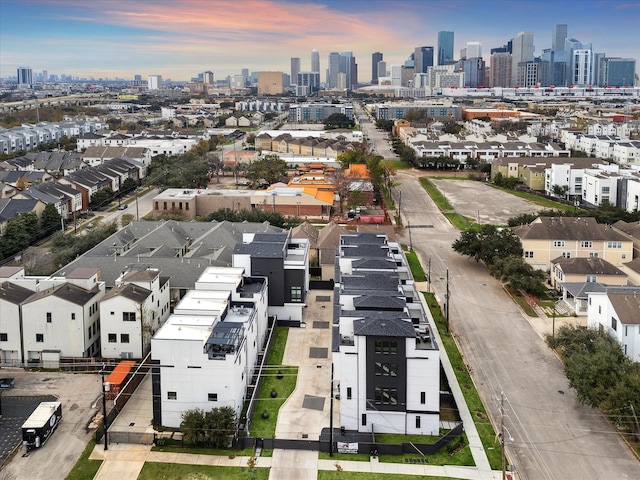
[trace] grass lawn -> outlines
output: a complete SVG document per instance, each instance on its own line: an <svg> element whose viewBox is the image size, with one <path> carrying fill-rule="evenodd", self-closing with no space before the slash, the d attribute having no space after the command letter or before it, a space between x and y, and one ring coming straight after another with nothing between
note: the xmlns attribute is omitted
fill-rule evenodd
<svg viewBox="0 0 640 480"><path fill-rule="evenodd" d="M92 479L96 474L102 463L102 460L90 460L89 457L95 446L95 436L89 442L78 460L71 471L67 476L65 480L83 480Z"/></svg>
<svg viewBox="0 0 640 480"><path fill-rule="evenodd" d="M468 407L474 419L475 424L489 460L492 469L501 470L501 455L500 446L496 439L496 434L473 382L452 335L445 333L445 320L434 294L430 293L424 293L426 300L442 339L442 344L452 365L457 379L462 388Z"/></svg>
<svg viewBox="0 0 640 480"><path fill-rule="evenodd" d="M318 452L318 459L328 460L332 459L338 461L342 460L343 461L357 461L370 462L370 454L350 454L336 453L335 451L332 458L329 453L323 452Z"/></svg>
<svg viewBox="0 0 640 480"><path fill-rule="evenodd" d="M276 423L279 410L282 405L295 389L297 379L298 367L282 366L282 360L289 329L284 327L277 327L274 335L273 344L268 361L264 380L258 395L255 412L251 424L250 433L252 437L261 438L272 438L275 434ZM272 391L278 392L275 398L270 395ZM263 418L263 412L268 413L268 418ZM282 373L282 378L278 378L278 372Z"/></svg>
<svg viewBox="0 0 640 480"><path fill-rule="evenodd" d="M159 446L153 446L150 450L160 452L183 453L188 454L211 455L221 455L226 456L230 455L241 456L251 456L254 452L252 448L240 450L225 449L201 447L185 447L178 445L165 445Z"/></svg>
<svg viewBox="0 0 640 480"><path fill-rule="evenodd" d="M426 281L426 276L424 271L417 257L417 254L413 251L410 252L405 250L405 255L409 264L411 271L413 277L416 282L422 282Z"/></svg>
<svg viewBox="0 0 640 480"><path fill-rule="evenodd" d="M137 478L140 480L210 480L218 479L231 480L244 480L249 478L260 480L267 480L269 477L269 469L257 467L251 473L247 467L231 467L192 465L165 463L146 462Z"/></svg>
<svg viewBox="0 0 640 480"><path fill-rule="evenodd" d="M537 317L537 315L533 309L528 303L523 296L515 292L509 292L512 298L521 308L529 317Z"/></svg>
<svg viewBox="0 0 640 480"><path fill-rule="evenodd" d="M322 470L318 472L317 480L340 480L348 478L350 480L390 480L388 479L398 480L454 480L452 477L437 477L418 475L407 475L383 473L357 472L350 472L326 471Z"/></svg>

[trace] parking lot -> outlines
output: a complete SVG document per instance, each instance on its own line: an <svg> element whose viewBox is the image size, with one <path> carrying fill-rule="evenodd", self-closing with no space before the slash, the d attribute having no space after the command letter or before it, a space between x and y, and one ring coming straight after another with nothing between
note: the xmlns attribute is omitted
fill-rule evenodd
<svg viewBox="0 0 640 480"><path fill-rule="evenodd" d="M456 212L473 219L480 223L490 223L496 225L506 225L509 218L525 213L536 213L544 208L532 202L491 187L479 181L447 180L438 180L432 179L433 182L446 198Z"/></svg>
<svg viewBox="0 0 640 480"><path fill-rule="evenodd" d="M0 465L4 459L4 456L18 446L18 451L2 469L2 474L15 480L28 479L38 479L47 480L64 479L79 457L94 432L86 428L94 416L101 412L101 378L96 374L45 372L29 372L0 369L0 377L11 377L15 379L15 388L2 390L3 418L0 422ZM63 417L61 424L41 450L32 451L28 457L22 457L24 451L21 446L21 425L40 402L56 399L62 403Z"/></svg>

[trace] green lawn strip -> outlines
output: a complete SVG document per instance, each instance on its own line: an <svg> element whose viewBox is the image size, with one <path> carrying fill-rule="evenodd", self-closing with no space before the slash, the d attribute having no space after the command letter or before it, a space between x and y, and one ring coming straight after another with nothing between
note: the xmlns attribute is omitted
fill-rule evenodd
<svg viewBox="0 0 640 480"><path fill-rule="evenodd" d="M537 315L522 295L515 294L511 293L512 298L514 299L525 313L527 315L530 317L537 317Z"/></svg>
<svg viewBox="0 0 640 480"><path fill-rule="evenodd" d="M408 252L410 251L404 251L405 255L407 259L408 264L409 264L414 281L418 282L422 282L426 281L426 276L421 264L418 259L417 255L414 251Z"/></svg>
<svg viewBox="0 0 640 480"><path fill-rule="evenodd" d="M269 477L269 469L257 467L251 471L246 466L242 467L230 467L180 464L171 463L146 462L137 478L139 480L210 480L218 479L231 480L244 480L248 478L259 480L267 480Z"/></svg>
<svg viewBox="0 0 640 480"><path fill-rule="evenodd" d="M421 177L420 182L424 188L441 211L446 211L453 210L452 205L447 201L445 197L435 185L431 180L425 177Z"/></svg>
<svg viewBox="0 0 640 480"><path fill-rule="evenodd" d="M493 188L500 190L504 192L532 202L537 204L543 207L565 211L573 211L575 207L558 202L533 194L516 190L507 189L500 187L498 187L492 184L487 184Z"/></svg>
<svg viewBox="0 0 640 480"><path fill-rule="evenodd" d="M65 480L81 480L92 479L96 474L102 464L102 460L90 460L89 458L96 444L94 437L88 443L80 457L68 475Z"/></svg>
<svg viewBox="0 0 640 480"><path fill-rule="evenodd" d="M445 320L434 294L424 292L425 298L441 336L442 344L451 363L458 381L461 386L468 407L470 411L489 460L492 469L501 469L501 453L495 431L489 419L484 406L474 385L470 375L454 340L452 336L445 333Z"/></svg>
<svg viewBox="0 0 640 480"><path fill-rule="evenodd" d="M455 480L451 477L438 477L419 475L409 475L385 473L359 472L333 471L319 470L317 478L319 480L340 480L344 479L355 480L387 480L391 478L394 480Z"/></svg>
<svg viewBox="0 0 640 480"><path fill-rule="evenodd" d="M177 445L165 445L159 446L153 446L150 450L158 452L164 452L186 454L213 455L227 456L231 455L238 456L249 456L253 455L254 451L252 448L248 448L241 450L224 449L203 447L185 447Z"/></svg>
<svg viewBox="0 0 640 480"><path fill-rule="evenodd" d="M473 219L464 216L453 211L453 206L449 203L444 195L429 178L421 177L420 182L434 202L453 226L460 230L468 230L476 227L477 225Z"/></svg>
<svg viewBox="0 0 640 480"><path fill-rule="evenodd" d="M251 436L258 438L272 438L275 434L278 413L281 406L295 389L297 379L298 367L282 366L282 360L289 329L277 326L273 345L268 360L263 383L257 398L256 407L251 426ZM262 417L265 412L269 415L266 419ZM282 373L282 378L278 379L278 372ZM276 392L276 397L271 396L272 391Z"/></svg>
<svg viewBox="0 0 640 480"><path fill-rule="evenodd" d="M338 453L334 452L333 456L331 456L326 452L319 452L318 457L319 459L328 460L332 459L338 461L342 460L343 461L355 461L370 462L370 454L352 454Z"/></svg>

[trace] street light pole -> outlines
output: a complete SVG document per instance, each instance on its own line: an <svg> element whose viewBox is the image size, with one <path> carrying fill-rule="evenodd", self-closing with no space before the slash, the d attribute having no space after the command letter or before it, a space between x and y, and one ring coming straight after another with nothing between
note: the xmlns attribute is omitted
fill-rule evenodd
<svg viewBox="0 0 640 480"><path fill-rule="evenodd" d="M552 325L552 340L555 340L555 327L556 309L556 303L554 300L553 306Z"/></svg>

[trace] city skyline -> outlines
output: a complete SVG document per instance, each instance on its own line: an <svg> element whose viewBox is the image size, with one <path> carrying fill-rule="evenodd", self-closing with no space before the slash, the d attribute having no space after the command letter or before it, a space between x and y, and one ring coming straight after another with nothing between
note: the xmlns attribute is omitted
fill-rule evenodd
<svg viewBox="0 0 640 480"><path fill-rule="evenodd" d="M318 49L320 61L320 78L324 81L330 51L351 51L357 60L361 81L370 81L372 52L381 52L388 66L402 64L418 46L431 46L437 49L438 31L455 32L454 56L469 42L480 42L485 61L491 48L502 46L521 31L533 32L536 57L552 45L554 24L568 24L568 36L593 45L593 51L612 57L635 58L637 69L640 65L640 36L637 32L640 16L640 2L564 1L490 1L479 4L468 0L449 1L445 4L415 1L394 2L370 0L336 1L199 0L127 2L119 0L88 2L72 0L3 0L0 4L0 78L15 77L17 67L31 67L35 73L45 70L59 75L63 73L80 77L133 79L134 75L158 75L175 80L187 80L206 70L214 71L216 80L240 74L241 70L291 72L291 57L301 57L300 71L311 71L311 50Z"/></svg>

